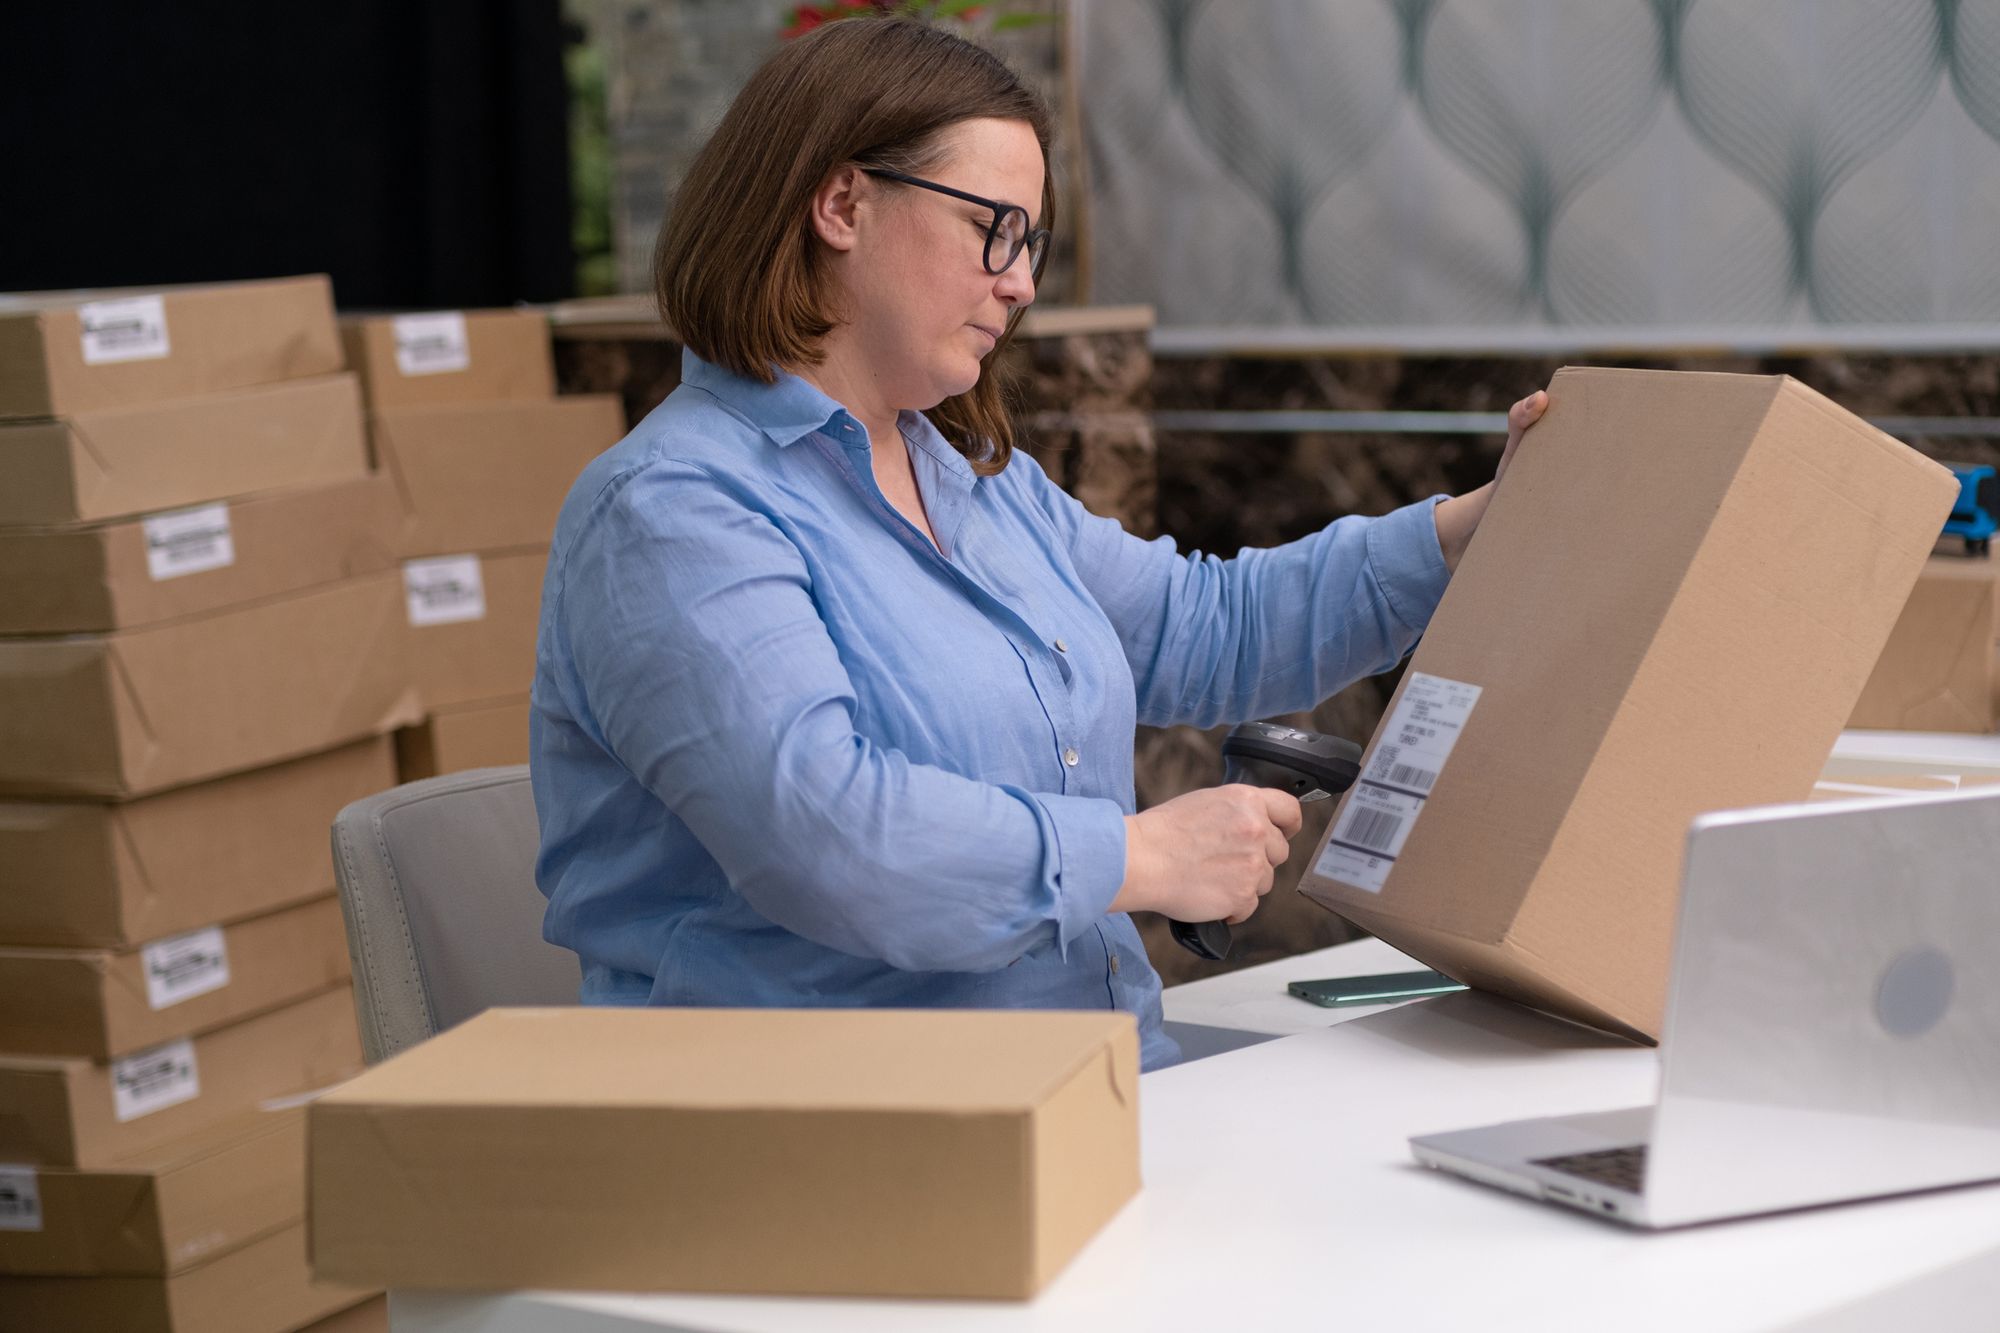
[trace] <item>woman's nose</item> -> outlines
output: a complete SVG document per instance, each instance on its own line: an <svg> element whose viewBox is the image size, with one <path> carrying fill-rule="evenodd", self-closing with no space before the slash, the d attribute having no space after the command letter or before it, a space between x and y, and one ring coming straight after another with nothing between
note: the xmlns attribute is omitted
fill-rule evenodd
<svg viewBox="0 0 2000 1333"><path fill-rule="evenodd" d="M1011 307L1025 306L1033 302L1036 295L1036 286L1027 254L1024 252L995 279L995 295Z"/></svg>

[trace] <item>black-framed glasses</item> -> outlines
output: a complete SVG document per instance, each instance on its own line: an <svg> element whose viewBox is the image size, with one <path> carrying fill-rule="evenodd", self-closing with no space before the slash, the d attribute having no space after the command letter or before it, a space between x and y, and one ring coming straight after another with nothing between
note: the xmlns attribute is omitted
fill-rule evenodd
<svg viewBox="0 0 2000 1333"><path fill-rule="evenodd" d="M1026 248L1029 254L1031 276L1038 280L1046 257L1051 234L1047 228L1031 228L1029 212L1021 206L994 200L890 169L862 167L866 174L941 193L991 210L993 215L988 225L982 260L985 271L996 276L1006 271Z"/></svg>

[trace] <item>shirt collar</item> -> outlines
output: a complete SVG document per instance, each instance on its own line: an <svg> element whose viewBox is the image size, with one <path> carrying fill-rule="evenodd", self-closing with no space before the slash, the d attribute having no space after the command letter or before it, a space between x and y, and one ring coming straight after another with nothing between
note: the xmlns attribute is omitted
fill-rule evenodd
<svg viewBox="0 0 2000 1333"><path fill-rule="evenodd" d="M706 391L757 427L775 444L785 448L812 433L825 429L837 418L849 419L845 409L821 390L795 374L776 369L774 382L767 385L710 363L684 347L682 363L682 382Z"/></svg>
<svg viewBox="0 0 2000 1333"><path fill-rule="evenodd" d="M858 424L841 404L798 375L774 367L775 381L767 385L708 362L683 347L682 382L704 390L746 418L779 447L788 447L815 431L824 431L840 442L839 424ZM899 412L898 425L906 442L931 458L941 472L955 476L960 484L970 487L978 480L970 464L920 412Z"/></svg>

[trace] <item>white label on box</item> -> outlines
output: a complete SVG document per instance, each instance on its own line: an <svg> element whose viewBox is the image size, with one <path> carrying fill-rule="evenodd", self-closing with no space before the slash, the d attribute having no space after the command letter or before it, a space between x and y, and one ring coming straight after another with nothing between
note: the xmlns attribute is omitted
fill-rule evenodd
<svg viewBox="0 0 2000 1333"><path fill-rule="evenodd" d="M1379 894L1440 775L1481 692L1481 687L1413 671L1369 761L1344 805L1314 870L1318 875Z"/></svg>
<svg viewBox="0 0 2000 1333"><path fill-rule="evenodd" d="M231 978L224 935L221 927L209 927L156 941L142 949L142 959L150 1008L156 1011L226 986Z"/></svg>
<svg viewBox="0 0 2000 1333"><path fill-rule="evenodd" d="M85 303L78 308L81 336L82 357L86 365L165 358L170 350L163 299L160 295Z"/></svg>
<svg viewBox="0 0 2000 1333"><path fill-rule="evenodd" d="M195 1054L191 1040L183 1038L114 1061L111 1066L116 1120L123 1123L193 1099L200 1094Z"/></svg>
<svg viewBox="0 0 2000 1333"><path fill-rule="evenodd" d="M408 561L403 565L408 623L415 628L479 620L486 615L480 560L474 555Z"/></svg>
<svg viewBox="0 0 2000 1333"><path fill-rule="evenodd" d="M462 371L470 368L471 360L465 316L460 311L395 317L392 324L398 370L404 377Z"/></svg>
<svg viewBox="0 0 2000 1333"><path fill-rule="evenodd" d="M234 563L233 539L227 505L215 504L155 514L144 519L142 526L146 544L150 577L155 581L226 567Z"/></svg>
<svg viewBox="0 0 2000 1333"><path fill-rule="evenodd" d="M36 1171L32 1166L0 1165L0 1231L37 1232L43 1230L43 1219Z"/></svg>

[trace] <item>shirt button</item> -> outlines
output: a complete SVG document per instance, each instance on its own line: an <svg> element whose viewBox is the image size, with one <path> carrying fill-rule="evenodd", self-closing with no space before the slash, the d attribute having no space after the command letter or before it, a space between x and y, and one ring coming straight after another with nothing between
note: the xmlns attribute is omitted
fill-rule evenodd
<svg viewBox="0 0 2000 1333"><path fill-rule="evenodd" d="M1064 639L1060 638L1053 639L1053 645L1056 650L1061 653L1068 653L1068 647Z"/></svg>
<svg viewBox="0 0 2000 1333"><path fill-rule="evenodd" d="M1066 747L1062 754L1063 761L1067 766L1074 767L1079 763L1080 757L1077 750L1073 747Z"/></svg>

